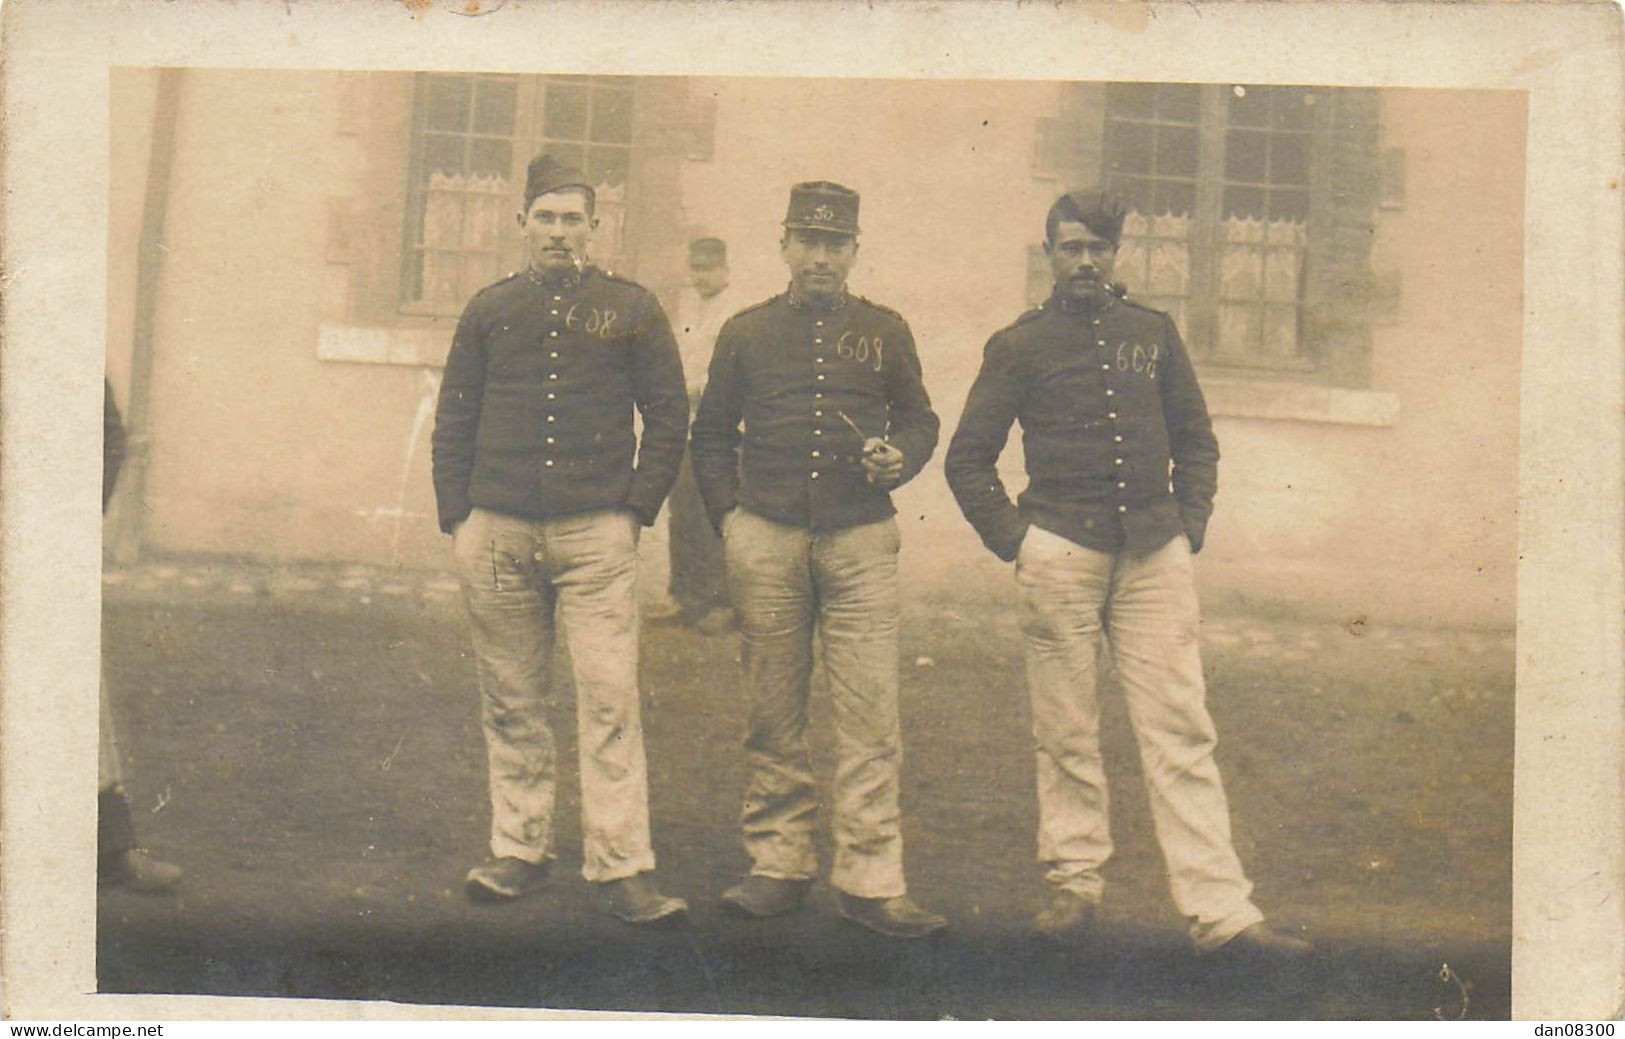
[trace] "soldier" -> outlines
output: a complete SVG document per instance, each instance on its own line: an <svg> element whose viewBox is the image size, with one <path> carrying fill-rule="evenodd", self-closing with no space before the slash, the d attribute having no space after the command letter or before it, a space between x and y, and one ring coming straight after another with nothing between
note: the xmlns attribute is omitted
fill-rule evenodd
<svg viewBox="0 0 1625 1039"><path fill-rule="evenodd" d="M565 630L576 690L583 820L583 876L597 888L603 908L634 925L656 923L687 911L683 900L662 896L653 884L645 757L639 709L636 549L640 526L652 525L679 469L688 415L678 351L666 317L650 292L586 263L596 195L584 176L541 155L530 164L519 224L526 250L526 269L488 287L472 298L458 325L446 365L432 441L433 473L441 530L450 533L471 625L480 689L492 808L491 859L468 872L467 893L478 900L517 898L541 881L554 852L555 744L548 716L557 699L548 681L556 615ZM643 415L641 444L634 430L634 408Z"/></svg>
<svg viewBox="0 0 1625 1039"><path fill-rule="evenodd" d="M1045 247L1056 283L1049 299L991 338L946 458L946 477L962 510L990 550L1016 565L1036 747L1039 811L1038 851L1050 888L1049 902L1033 921L1037 935L1066 943L1089 938L1104 885L1100 871L1112 851L1107 818L1107 791L1098 745L1096 662L1103 633L1108 638L1143 760L1154 824L1168 868L1172 896L1200 953L1226 946L1296 956L1310 951L1307 942L1272 931L1250 899L1251 889L1232 846L1228 807L1213 754L1216 736L1205 702L1191 556L1200 550L1216 487L1218 448L1192 364L1169 316L1127 301L1109 281L1125 217L1121 206L1098 190L1065 194L1048 211ZM1012 424L1021 422L1029 486L1013 505L995 468Z"/></svg>
<svg viewBox="0 0 1625 1039"><path fill-rule="evenodd" d="M794 186L780 249L791 275L787 291L733 316L720 332L692 436L694 467L707 511L723 537L728 584L743 636L742 660L749 707L746 753L751 773L740 819L751 872L722 896L725 909L750 918L791 912L804 900L817 869L812 833L819 803L804 738L815 634L819 638L835 716L837 756L833 803L835 860L831 876L845 917L886 936L913 939L941 929L946 921L908 899L903 869L898 784L901 759L898 710L899 536L888 492L916 475L934 450L938 432L909 327L899 314L848 293L845 283L857 253L858 193L827 181Z"/></svg>
<svg viewBox="0 0 1625 1039"><path fill-rule="evenodd" d="M706 635L719 635L733 629L734 618L727 599L721 542L706 513L687 456L669 499L668 520L671 610L651 619L674 620L689 624ZM689 249L690 284L679 294L672 312L684 370L691 409L697 409L720 326L739 308L730 284L726 245L720 238L708 237L691 241Z"/></svg>

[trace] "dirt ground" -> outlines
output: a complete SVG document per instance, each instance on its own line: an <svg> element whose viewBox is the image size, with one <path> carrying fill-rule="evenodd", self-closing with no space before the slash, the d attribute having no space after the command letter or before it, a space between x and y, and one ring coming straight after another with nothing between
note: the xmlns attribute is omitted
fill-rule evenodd
<svg viewBox="0 0 1625 1039"><path fill-rule="evenodd" d="M916 944L887 943L840 920L824 885L799 915L757 924L723 916L715 898L746 866L734 826L743 779L734 639L646 627L642 663L655 842L663 886L694 904L685 928L643 933L593 911L581 877L572 723L565 720L558 862L544 890L513 905L471 905L460 892L464 870L484 854L487 810L472 661L456 610L317 592L302 599L110 596L105 643L144 843L188 868L182 887L166 898L105 891L99 901L98 968L101 990L390 1000L411 1003L883 1018L1504 1018L1510 1013L1513 659L1509 640L1423 632L1385 633L1246 618L1209 620L1205 655L1237 845L1261 906L1278 926L1313 937L1320 950L1308 964L1285 967L1191 958L1170 901L1120 697L1105 693L1105 736L1117 844L1098 945L1071 953L1037 946L1024 933L1043 891L1035 862L1032 757L1014 617L1005 604L914 604L902 635L905 839L912 894L952 920L947 934ZM815 760L830 774L828 704L818 695L814 711Z"/></svg>

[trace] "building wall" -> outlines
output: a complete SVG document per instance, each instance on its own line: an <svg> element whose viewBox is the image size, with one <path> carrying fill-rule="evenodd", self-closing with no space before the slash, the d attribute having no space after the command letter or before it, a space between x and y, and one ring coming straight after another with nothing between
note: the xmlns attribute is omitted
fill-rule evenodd
<svg viewBox="0 0 1625 1039"><path fill-rule="evenodd" d="M1347 619L1391 617L1472 625L1511 626L1515 617L1516 518L1518 487L1518 399L1522 329L1524 99L1515 92L1393 91L1383 94L1383 146L1403 149L1403 202L1378 214L1373 264L1379 273L1397 273L1400 287L1394 312L1373 329L1373 387L1398 397L1398 420L1380 428L1227 418L1216 423L1223 451L1220 498L1202 565L1209 602L1304 609Z"/></svg>
<svg viewBox="0 0 1625 1039"><path fill-rule="evenodd" d="M427 441L439 369L433 364L368 364L316 359L322 325L354 321L353 244L399 236L399 227L345 227L333 213L365 212L378 187L367 132L356 130L354 82L336 73L192 71L183 85L156 343L146 537L151 549L439 567L448 551L434 524ZM1404 205L1381 212L1375 229L1376 267L1402 273L1397 305L1373 334L1373 388L1399 399L1398 419L1386 427L1253 418L1213 394L1223 455L1219 506L1199 570L1208 604L1472 624L1511 624L1515 518L1523 115L1517 95L1395 91L1384 95L1384 146L1405 151ZM715 102L710 159L683 162L671 214L688 231L727 238L736 279L747 298L778 292L786 278L777 247L788 185L802 179L836 179L863 192L862 243L853 289L904 312L913 326L947 443L988 335L1024 309L1030 250L1061 182L1035 174L1036 120L1056 113L1063 97L1054 83L989 83L971 89L931 82L698 79L686 84L691 96ZM896 496L905 533L904 574L916 598L1009 597L1011 578L958 516L936 463ZM143 187L134 175L114 184L109 319L110 372L126 371L135 279L117 250L134 247ZM151 73L125 73L115 97L114 159L142 167L151 114ZM658 289L677 283L680 257L667 244L647 251L636 276ZM419 323L436 345L423 358L439 360L452 323ZM645 539L652 586L662 571L659 536ZM1019 453L1009 452L1012 487L1020 487Z"/></svg>

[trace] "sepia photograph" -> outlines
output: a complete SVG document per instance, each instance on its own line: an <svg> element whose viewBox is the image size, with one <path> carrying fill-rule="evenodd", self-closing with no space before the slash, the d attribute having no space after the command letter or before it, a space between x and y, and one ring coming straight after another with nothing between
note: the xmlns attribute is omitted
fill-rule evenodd
<svg viewBox="0 0 1625 1039"><path fill-rule="evenodd" d="M138 819L139 834L103 835L96 968L101 989L629 1010L885 1017L1507 1016L1509 995L1515 540L1525 101L1517 92L1216 83L856 80L168 69L113 69L107 370L127 449L106 473L105 684L127 774L108 775L101 819Z"/></svg>
<svg viewBox="0 0 1625 1039"><path fill-rule="evenodd" d="M291 30L281 53L114 45L83 94L105 119L82 147L104 172L67 232L99 269L52 268L50 285L89 277L102 312L30 324L30 286L56 259L8 250L7 378L71 384L71 531L8 485L7 880L52 868L15 834L59 812L77 817L72 865L87 995L349 1002L452 1015L471 1009L885 1020L1506 1020L1530 1013L1526 949L1577 917L1617 915L1617 819L1618 788L1574 798L1611 766L1562 762L1618 742L1619 706L1599 699L1618 657L1618 540L1616 427L1595 470L1553 468L1581 418L1618 422L1616 376L1539 344L1595 312L1590 356L1618 338L1618 225L1577 246L1560 289L1531 279L1550 254L1551 94L1470 75L1348 74L1346 62L1097 62L927 59L907 33L930 4L831 15L831 32L871 29L895 64L750 61L740 43L662 61L657 24L685 5L623 5L640 47L573 57L566 37L485 62L504 26L604 28L597 13L422 2L394 13L479 45L393 53L307 43ZM82 700L84 745L60 763L74 794L14 800L45 697ZM73 364L18 366L21 329L75 327ZM89 597L41 644L54 596L32 559L70 542L55 579ZM769 3L730 7L741 26L816 36L817 18ZM100 551L91 540L89 403L102 380ZM1123 7L1094 23L1102 36L1169 32ZM99 667L43 663L99 636ZM1536 320L1565 298L1582 317L1541 330ZM1622 964L1597 947L1583 955L1617 987ZM1528 842L1571 826L1593 845ZM8 466L27 414L9 403Z"/></svg>

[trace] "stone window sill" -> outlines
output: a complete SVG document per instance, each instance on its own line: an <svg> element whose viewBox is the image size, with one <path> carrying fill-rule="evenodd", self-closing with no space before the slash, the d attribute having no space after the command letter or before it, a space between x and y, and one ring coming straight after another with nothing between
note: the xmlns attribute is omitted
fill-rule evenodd
<svg viewBox="0 0 1625 1039"><path fill-rule="evenodd" d="M453 329L446 324L422 325L361 325L324 322L319 328L316 355L318 360L354 363L442 367L449 351Z"/></svg>
<svg viewBox="0 0 1625 1039"><path fill-rule="evenodd" d="M1210 413L1214 416L1391 428L1398 421L1400 406L1398 396L1388 392L1320 386L1265 379L1244 379L1233 376L1218 377L1208 376L1200 379Z"/></svg>
<svg viewBox="0 0 1625 1039"><path fill-rule="evenodd" d="M1283 381L1208 375L1200 380L1212 416L1378 427L1391 427L1398 422L1399 400L1393 393L1310 385ZM444 325L361 325L326 322L319 327L316 358L332 362L441 367L449 350L452 330Z"/></svg>

